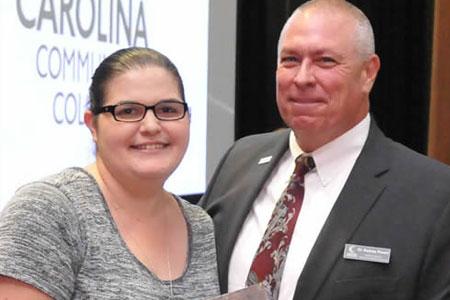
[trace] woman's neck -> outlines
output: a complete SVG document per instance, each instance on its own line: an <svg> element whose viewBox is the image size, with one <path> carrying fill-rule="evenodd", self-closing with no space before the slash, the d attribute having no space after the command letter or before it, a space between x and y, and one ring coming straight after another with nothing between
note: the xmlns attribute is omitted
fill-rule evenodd
<svg viewBox="0 0 450 300"><path fill-rule="evenodd" d="M137 178L134 180L128 180L123 177L119 177L112 175L103 164L96 162L85 168L96 180L106 200L110 206L118 207L126 209L129 214L138 215L144 215L148 216L160 211L173 201L173 196L165 190L160 182L151 182L148 180L142 181Z"/></svg>
<svg viewBox="0 0 450 300"><path fill-rule="evenodd" d="M182 211L174 197L163 189L161 185L153 185L149 184L145 186L146 193L141 191L137 192L129 188L101 168L99 164L93 164L85 168L96 180L103 194L114 221L122 238L130 250L137 258L142 263L161 280L173 280L182 276L187 264L189 251L188 230ZM170 286L171 294L173 294L172 288Z"/></svg>

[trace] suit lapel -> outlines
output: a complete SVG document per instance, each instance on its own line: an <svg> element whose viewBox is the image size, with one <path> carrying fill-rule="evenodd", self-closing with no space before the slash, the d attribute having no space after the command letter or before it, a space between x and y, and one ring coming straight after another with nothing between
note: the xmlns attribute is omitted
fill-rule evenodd
<svg viewBox="0 0 450 300"><path fill-rule="evenodd" d="M222 217L215 217L216 222L216 235L221 237L216 240L217 244L217 249L219 273L220 282L222 291L226 291L228 284L228 275L229 263L236 240L244 222L251 208L253 203L261 190L265 182L278 162L286 151L288 144L288 130L274 136L273 141L269 142L266 148L256 153L246 153L254 157L243 164L247 171L242 173L249 174L244 178L238 178L234 180L235 183L225 200L217 201L224 206L217 211L222 211Z"/></svg>
<svg viewBox="0 0 450 300"><path fill-rule="evenodd" d="M388 169L387 155L386 150L386 139L373 122L372 123L368 139L358 159L323 228L309 256L305 266L298 281L294 299L308 300L316 299L316 295L337 261L342 257L345 243L349 241L356 230L378 198L384 189L386 185L381 175L385 173Z"/></svg>

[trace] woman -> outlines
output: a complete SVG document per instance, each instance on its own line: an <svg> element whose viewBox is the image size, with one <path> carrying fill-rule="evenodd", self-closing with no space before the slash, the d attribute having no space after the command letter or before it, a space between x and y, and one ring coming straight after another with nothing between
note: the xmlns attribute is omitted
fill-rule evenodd
<svg viewBox="0 0 450 300"><path fill-rule="evenodd" d="M95 71L90 89L90 109L85 113L84 120L90 130L97 149L95 163L85 168L69 168L60 173L22 187L4 210L0 219L0 299L100 299L209 299L218 294L216 259L212 222L202 210L164 190L164 182L180 163L188 144L190 118L184 96L183 83L176 68L167 57L153 50L142 48L129 48L118 51L105 59Z"/></svg>

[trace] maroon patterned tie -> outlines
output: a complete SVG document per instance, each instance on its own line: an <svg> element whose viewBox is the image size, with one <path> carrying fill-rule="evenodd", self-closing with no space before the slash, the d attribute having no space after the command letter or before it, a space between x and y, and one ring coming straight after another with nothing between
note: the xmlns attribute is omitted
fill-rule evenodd
<svg viewBox="0 0 450 300"><path fill-rule="evenodd" d="M299 155L296 159L296 166L288 184L281 197L276 204L266 230L251 266L247 281L248 286L259 283L265 286L268 292L272 295L273 299L278 299L279 290L284 266L288 251L290 242L297 218L302 205L304 193L304 175L315 167L312 157Z"/></svg>

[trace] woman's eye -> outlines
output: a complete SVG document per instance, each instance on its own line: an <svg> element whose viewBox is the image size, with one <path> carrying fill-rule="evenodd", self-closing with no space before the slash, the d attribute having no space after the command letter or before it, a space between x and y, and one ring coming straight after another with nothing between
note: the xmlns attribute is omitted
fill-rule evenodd
<svg viewBox="0 0 450 300"><path fill-rule="evenodd" d="M160 111L164 113L170 113L178 111L173 107L169 106L165 106L161 108Z"/></svg>
<svg viewBox="0 0 450 300"><path fill-rule="evenodd" d="M136 109L132 108L127 108L122 110L121 109L120 114L124 115L128 114L132 114L136 112Z"/></svg>
<svg viewBox="0 0 450 300"><path fill-rule="evenodd" d="M140 114L141 113L141 109L137 107L130 106L126 106L124 107L118 107L116 110L116 115L123 116L127 116Z"/></svg>

